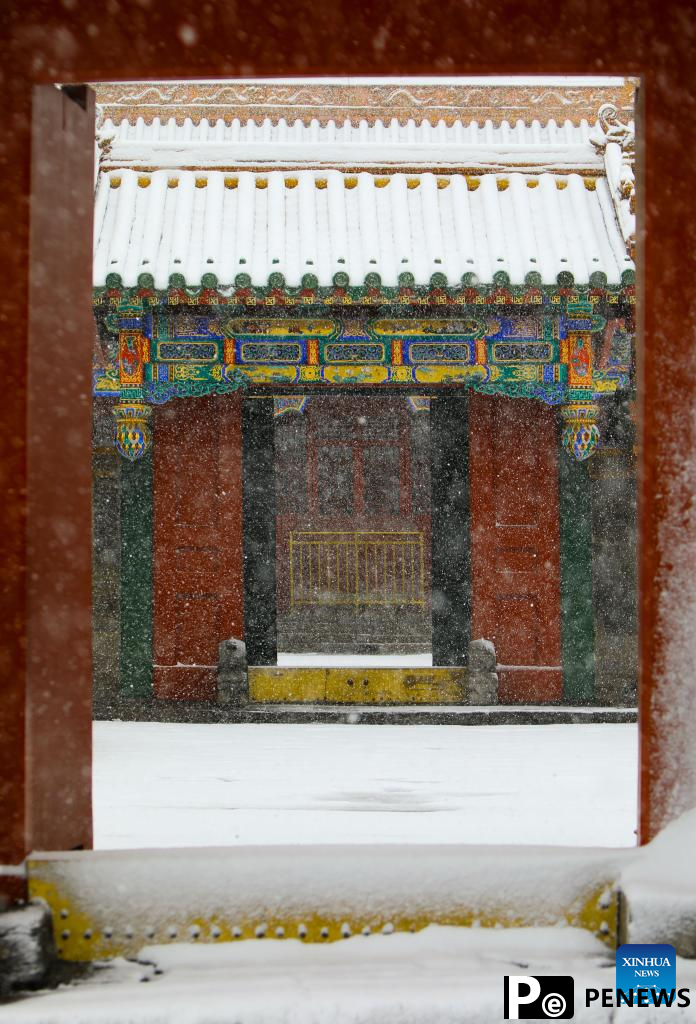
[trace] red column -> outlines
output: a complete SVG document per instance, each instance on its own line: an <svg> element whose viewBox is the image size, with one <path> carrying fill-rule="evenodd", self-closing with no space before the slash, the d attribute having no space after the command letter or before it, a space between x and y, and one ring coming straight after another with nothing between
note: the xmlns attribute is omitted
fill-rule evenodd
<svg viewBox="0 0 696 1024"><path fill-rule="evenodd" d="M696 344L696 305L693 195L689 196L687 183L675 194L668 194L667 177L679 156L681 133L696 129L696 111L689 109L688 123L681 124L673 85L648 78L638 136L645 154L638 222L645 226L645 235L639 230L638 264L645 273L639 295L638 394L640 461L639 495L640 793L640 840L646 842L675 817L696 805L696 743L693 736L696 717L696 415Z"/></svg>
<svg viewBox="0 0 696 1024"><path fill-rule="evenodd" d="M34 258L30 267L25 362L28 366L27 386L11 398L19 405L9 438L7 460L3 452L4 488L4 543L8 548L0 617L3 688L0 704L0 852L0 894L21 895L21 878L7 873L7 867L20 864L29 850L91 846L91 350L94 327L90 300L94 108L93 94L85 88L76 99L48 85L34 88L30 192L30 247ZM26 206L16 209L19 234L26 228ZM26 485L26 520L22 516L22 475ZM16 352L16 363L23 366L22 353Z"/></svg>

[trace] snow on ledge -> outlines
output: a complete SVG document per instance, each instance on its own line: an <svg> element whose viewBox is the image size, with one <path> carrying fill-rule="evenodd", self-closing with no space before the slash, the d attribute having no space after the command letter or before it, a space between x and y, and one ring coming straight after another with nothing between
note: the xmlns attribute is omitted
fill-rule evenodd
<svg viewBox="0 0 696 1024"><path fill-rule="evenodd" d="M670 824L647 845L640 849L621 874L621 887L628 904L628 941L635 943L668 943L673 945L681 956L696 958L696 807Z"/></svg>
<svg viewBox="0 0 696 1024"><path fill-rule="evenodd" d="M41 853L30 858L29 877L50 883L72 906L96 908L102 923L124 919L123 893L127 893L129 906L156 928L173 917L210 919L224 911L245 920L301 919L307 915L367 917L386 921L396 918L444 919L464 915L550 926L566 920L569 912L580 913L587 900L606 887L609 891L622 866L636 852L573 848L442 845L262 846L166 850L108 851Z"/></svg>

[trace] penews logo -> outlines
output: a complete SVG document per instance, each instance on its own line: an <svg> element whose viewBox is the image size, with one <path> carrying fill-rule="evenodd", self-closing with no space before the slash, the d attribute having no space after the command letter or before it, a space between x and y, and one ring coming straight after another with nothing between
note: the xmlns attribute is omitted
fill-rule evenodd
<svg viewBox="0 0 696 1024"><path fill-rule="evenodd" d="M572 976L504 976L504 1016L506 1020L533 1019L571 1019L574 1014L574 980Z"/></svg>

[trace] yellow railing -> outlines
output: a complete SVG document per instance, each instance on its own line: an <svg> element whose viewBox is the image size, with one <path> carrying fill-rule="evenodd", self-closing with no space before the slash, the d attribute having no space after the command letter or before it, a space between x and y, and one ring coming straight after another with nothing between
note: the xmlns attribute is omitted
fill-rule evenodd
<svg viewBox="0 0 696 1024"><path fill-rule="evenodd" d="M389 531L321 532L303 531L290 533L290 593L292 606L309 605L423 605L425 601L425 581L423 533L415 531Z"/></svg>

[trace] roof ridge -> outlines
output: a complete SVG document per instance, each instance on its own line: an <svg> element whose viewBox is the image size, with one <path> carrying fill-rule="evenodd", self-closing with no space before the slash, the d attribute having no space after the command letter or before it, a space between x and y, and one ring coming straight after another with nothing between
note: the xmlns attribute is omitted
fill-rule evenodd
<svg viewBox="0 0 696 1024"><path fill-rule="evenodd" d="M213 118L226 117L300 121L308 127L315 120L322 125L347 119L357 126L362 120L371 125L396 118L402 124L412 119L420 125L426 120L450 124L464 116L470 120L492 120L495 124L520 118L526 122L570 119L577 126L583 119L594 120L601 104L613 103L625 119L632 111L635 86L630 78L614 84L551 82L515 82L491 84L485 78L478 81L419 81L389 80L377 83L350 81L328 83L309 79L301 81L145 82L95 84L98 108L104 119L126 110L133 119L141 116L150 124L156 116L172 115L181 120L192 112L200 119L207 111Z"/></svg>

